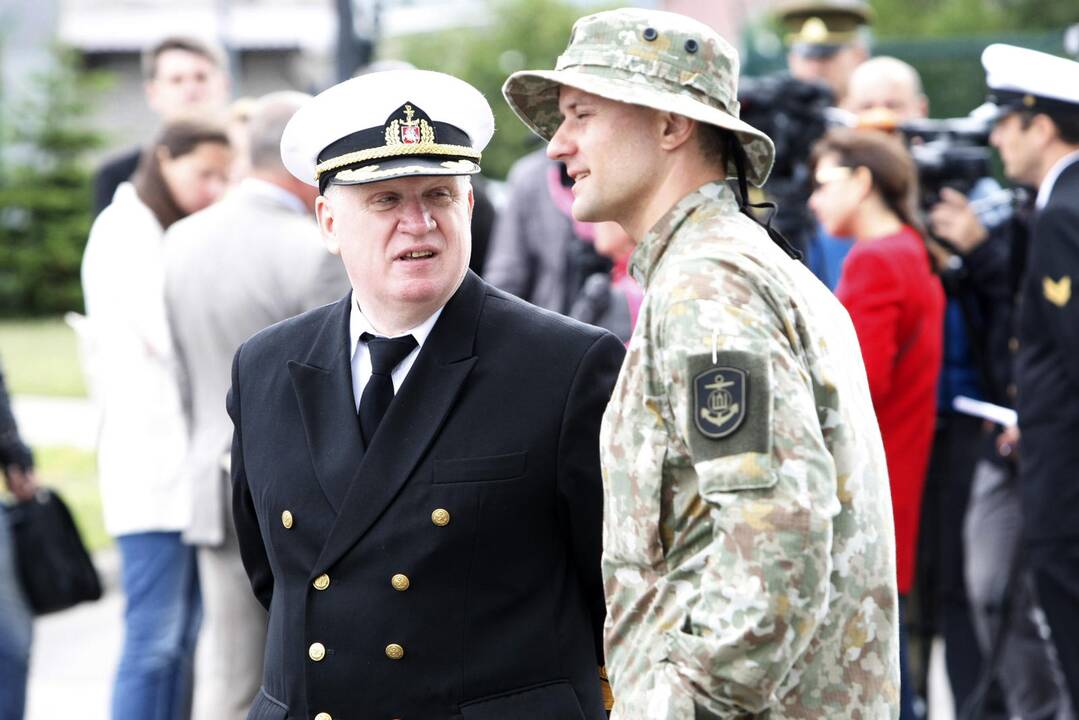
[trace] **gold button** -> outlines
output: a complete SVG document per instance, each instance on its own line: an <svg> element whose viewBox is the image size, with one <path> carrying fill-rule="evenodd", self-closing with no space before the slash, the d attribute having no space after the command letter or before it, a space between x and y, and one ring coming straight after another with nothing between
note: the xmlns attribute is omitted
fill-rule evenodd
<svg viewBox="0 0 1079 720"><path fill-rule="evenodd" d="M1008 347L1010 351L1014 353L1018 351L1019 347L1019 342L1017 338L1013 337L1009 339Z"/></svg>
<svg viewBox="0 0 1079 720"><path fill-rule="evenodd" d="M401 660L404 656L404 649L400 644L393 643L386 646L385 653L388 658L392 660Z"/></svg>
<svg viewBox="0 0 1079 720"><path fill-rule="evenodd" d="M329 713L321 712L314 716L314 720L333 720L331 715Z"/></svg>
<svg viewBox="0 0 1079 720"><path fill-rule="evenodd" d="M1007 386L1006 390L1008 398L1014 400L1017 398L1017 386L1013 383Z"/></svg>
<svg viewBox="0 0 1079 720"><path fill-rule="evenodd" d="M328 575L324 573L320 575L313 581L313 585L315 589L321 591L325 590L329 587L330 583L330 579Z"/></svg>
<svg viewBox="0 0 1079 720"><path fill-rule="evenodd" d="M320 643L317 642L310 645L309 650L309 655L310 659L316 662L323 660L326 654L326 648Z"/></svg>
<svg viewBox="0 0 1079 720"><path fill-rule="evenodd" d="M391 584L394 589L398 591L406 591L410 586L410 580L405 574L395 574L391 579Z"/></svg>
<svg viewBox="0 0 1079 720"><path fill-rule="evenodd" d="M293 525L293 514L288 510L284 510L281 515L281 521L283 526L287 529L291 529Z"/></svg>
<svg viewBox="0 0 1079 720"><path fill-rule="evenodd" d="M450 513L444 509L440 508L433 511L431 516L432 521L436 526L443 527L449 524L450 520Z"/></svg>

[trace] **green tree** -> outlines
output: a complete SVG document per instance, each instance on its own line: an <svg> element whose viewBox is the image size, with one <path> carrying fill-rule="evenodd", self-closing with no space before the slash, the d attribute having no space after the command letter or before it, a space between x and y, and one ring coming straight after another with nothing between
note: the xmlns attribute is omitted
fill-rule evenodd
<svg viewBox="0 0 1079 720"><path fill-rule="evenodd" d="M566 0L488 0L486 12L491 21L483 28L463 28L435 33L417 34L402 39L386 53L401 57L421 68L441 71L460 77L475 86L486 96L494 111L497 132L484 154L484 173L489 176L503 178L515 160L538 145L536 138L513 114L501 95L501 86L509 74L517 70L531 68L553 68L557 56L565 49L573 22L590 10Z"/></svg>
<svg viewBox="0 0 1079 720"><path fill-rule="evenodd" d="M983 34L1037 33L1051 31L1061 32L1068 25L1077 21L1074 0L873 0L872 4L876 14L874 32L880 38L965 36Z"/></svg>
<svg viewBox="0 0 1079 720"><path fill-rule="evenodd" d="M27 95L13 103L5 96L0 149L0 312L3 316L53 314L83 307L79 275L81 258L92 221L90 198L90 174L84 162L86 152L102 142L98 134L89 128L86 118L101 78L80 73L74 53L57 49L51 69L36 76Z"/></svg>

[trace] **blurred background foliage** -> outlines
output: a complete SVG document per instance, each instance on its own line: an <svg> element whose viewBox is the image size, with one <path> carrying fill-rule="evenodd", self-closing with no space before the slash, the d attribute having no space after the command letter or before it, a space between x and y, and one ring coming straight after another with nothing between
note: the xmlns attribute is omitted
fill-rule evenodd
<svg viewBox="0 0 1079 720"><path fill-rule="evenodd" d="M91 225L90 192L90 170L85 159L88 152L101 144L101 136L84 121L94 96L105 79L80 71L74 54L57 49L53 69L34 78L34 91L10 103L4 102L0 119L0 141L3 161L0 165L0 317L54 315L82 306L79 272L83 248Z"/></svg>
<svg viewBox="0 0 1079 720"><path fill-rule="evenodd" d="M379 50L382 55L404 59L423 69L437 70L461 77L482 91L494 110L496 133L483 158L484 175L503 179L514 161L539 145L539 141L513 114L501 95L501 87L508 75L520 69L553 68L556 59L565 47L574 21L591 10L617 6L611 4L586 7L561 0L488 0L489 27L479 29L458 30L408 36Z"/></svg>

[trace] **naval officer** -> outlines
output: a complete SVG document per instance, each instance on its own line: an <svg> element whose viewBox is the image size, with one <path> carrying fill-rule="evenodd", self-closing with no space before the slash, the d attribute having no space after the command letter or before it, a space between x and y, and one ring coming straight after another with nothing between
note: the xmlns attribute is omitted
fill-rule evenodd
<svg viewBox="0 0 1079 720"><path fill-rule="evenodd" d="M366 75L329 88L298 111L282 136L282 158L293 175L320 188L315 211L326 246L341 257L353 289L344 299L266 329L243 344L235 356L228 408L235 427L232 456L235 519L244 563L256 596L270 612L263 687L249 717L258 720L389 718L468 720L605 718L600 682L604 604L600 571L602 496L598 454L598 429L624 352L614 335L533 307L487 285L468 270L472 176L493 130L493 115L484 97L467 83L440 73L402 69Z"/></svg>
<svg viewBox="0 0 1079 720"><path fill-rule="evenodd" d="M1019 481L1024 533L1024 552L1074 708L1079 705L1079 445L1079 304L1072 294L1072 283L1079 278L1079 63L1043 53L998 43L985 49L982 59L992 104L999 110L990 141L999 151L1006 175L1017 183L1038 188L1024 275L1020 290L1019 323L1014 371L1019 433L1010 428L1004 439L1012 446L1019 439Z"/></svg>

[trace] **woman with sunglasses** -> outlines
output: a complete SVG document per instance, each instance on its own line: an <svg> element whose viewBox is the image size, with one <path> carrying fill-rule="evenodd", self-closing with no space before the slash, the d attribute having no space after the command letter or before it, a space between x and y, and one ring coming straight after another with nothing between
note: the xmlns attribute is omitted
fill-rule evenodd
<svg viewBox="0 0 1079 720"><path fill-rule="evenodd" d="M944 292L933 266L916 213L917 175L913 159L898 139L875 130L834 129L816 144L810 159L815 188L808 203L828 233L856 239L842 267L836 294L848 311L858 335L874 407L878 417L890 477L895 524L901 621L913 580L921 500L932 442L936 409L936 385L942 360ZM905 622L901 622L901 662L903 678L901 719L914 717L907 663Z"/></svg>

